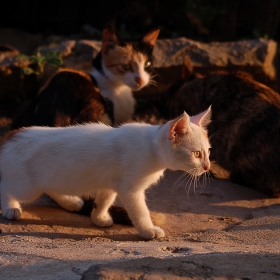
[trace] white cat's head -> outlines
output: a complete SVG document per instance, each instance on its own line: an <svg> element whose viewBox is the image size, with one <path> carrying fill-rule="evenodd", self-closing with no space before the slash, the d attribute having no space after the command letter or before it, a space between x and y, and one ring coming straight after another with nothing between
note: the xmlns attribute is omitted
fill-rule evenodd
<svg viewBox="0 0 280 280"><path fill-rule="evenodd" d="M209 158L210 150L210 143L207 134L206 126L210 123L211 113L211 106L206 111L192 117L185 113L176 119L168 122L160 129L161 131L159 140L162 148L161 151L162 157L169 169L185 171L195 176L199 176L210 169L210 162Z"/></svg>
<svg viewBox="0 0 280 280"><path fill-rule="evenodd" d="M112 26L108 25L103 31L102 36L102 47L101 51L102 59L102 70L109 80L118 85L125 85L129 87L134 91L138 91L147 85L151 80L151 76L153 60L152 54L153 48L159 34L159 29L151 31L139 39L134 41L123 40L118 33Z"/></svg>

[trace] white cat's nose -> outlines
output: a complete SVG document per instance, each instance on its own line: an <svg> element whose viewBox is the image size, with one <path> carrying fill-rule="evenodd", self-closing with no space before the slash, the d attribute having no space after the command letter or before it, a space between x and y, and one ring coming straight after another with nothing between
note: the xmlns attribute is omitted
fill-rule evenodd
<svg viewBox="0 0 280 280"><path fill-rule="evenodd" d="M209 165L205 165L207 166L204 166L204 170L206 171L210 170L210 166Z"/></svg>

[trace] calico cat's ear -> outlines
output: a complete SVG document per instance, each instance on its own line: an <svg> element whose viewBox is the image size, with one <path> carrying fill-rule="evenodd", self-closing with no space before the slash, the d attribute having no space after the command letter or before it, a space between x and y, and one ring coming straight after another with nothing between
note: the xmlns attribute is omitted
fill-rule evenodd
<svg viewBox="0 0 280 280"><path fill-rule="evenodd" d="M102 51L106 53L111 49L115 49L113 48L117 45L123 46L125 44L116 30L112 25L108 24L107 24L102 33Z"/></svg>
<svg viewBox="0 0 280 280"><path fill-rule="evenodd" d="M149 32L141 38L141 41L146 44L150 46L150 47L154 47L155 43L160 32L160 29L157 29L153 30Z"/></svg>
<svg viewBox="0 0 280 280"><path fill-rule="evenodd" d="M207 126L211 121L211 105L207 110L197 115L193 116L190 118L191 122L205 129L207 128Z"/></svg>
<svg viewBox="0 0 280 280"><path fill-rule="evenodd" d="M170 122L169 137L170 140L174 143L178 142L179 138L185 134L186 133L187 133L190 127L190 118L189 116L185 111L182 115L176 119Z"/></svg>

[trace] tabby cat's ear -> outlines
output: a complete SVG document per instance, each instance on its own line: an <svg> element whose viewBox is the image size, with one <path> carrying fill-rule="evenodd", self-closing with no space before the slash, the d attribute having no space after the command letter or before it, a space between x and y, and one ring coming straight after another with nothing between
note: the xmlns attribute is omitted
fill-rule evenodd
<svg viewBox="0 0 280 280"><path fill-rule="evenodd" d="M111 49L115 49L113 48L118 45L122 46L124 45L123 41L120 36L116 30L112 25L108 24L107 24L102 33L102 51L106 53Z"/></svg>
<svg viewBox="0 0 280 280"><path fill-rule="evenodd" d="M154 47L155 43L160 32L160 29L157 29L153 30L149 32L141 38L141 41L146 44L150 46L150 47Z"/></svg>
<svg viewBox="0 0 280 280"><path fill-rule="evenodd" d="M185 81L193 74L193 66L189 57L187 56L184 57L182 72L181 74L181 78L184 82Z"/></svg>
<svg viewBox="0 0 280 280"><path fill-rule="evenodd" d="M197 115L193 116L190 118L191 122L205 129L207 129L207 125L211 122L211 105L207 110Z"/></svg>
<svg viewBox="0 0 280 280"><path fill-rule="evenodd" d="M170 141L171 139L173 143L177 143L180 137L182 136L189 131L190 127L190 118L189 116L185 111L182 115L176 119L170 122L169 137Z"/></svg>

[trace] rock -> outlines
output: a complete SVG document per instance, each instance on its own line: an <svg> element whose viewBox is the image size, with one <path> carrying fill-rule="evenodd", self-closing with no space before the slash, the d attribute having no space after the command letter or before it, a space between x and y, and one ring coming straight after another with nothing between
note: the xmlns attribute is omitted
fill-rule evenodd
<svg viewBox="0 0 280 280"><path fill-rule="evenodd" d="M43 35L41 34L32 34L25 32L24 31L12 28L0 28L0 43L3 44L8 44L19 50L20 53L28 54L32 54L38 47L40 45L44 44Z"/></svg>
<svg viewBox="0 0 280 280"><path fill-rule="evenodd" d="M115 279L113 280L134 279L152 279L156 280L183 279L210 279L213 275L213 269L208 266L195 263L183 257L175 258L161 259L150 257L126 261L95 265L91 266L88 270L83 273L82 280L90 280L97 279L108 280Z"/></svg>
<svg viewBox="0 0 280 280"><path fill-rule="evenodd" d="M179 38L175 39L170 39L158 40L155 46L154 54L155 59L154 66L157 72L160 73L160 83L167 84L172 83L180 77L182 67L184 59L187 55L196 71L206 72L210 70L220 68L230 70L238 70L243 69L250 73L260 81L272 84L276 79L276 70L274 64L277 52L277 43L272 40L257 39L253 40L247 40L231 42L221 42L203 43L184 38ZM64 62L64 66L80 70L82 69L86 70L91 67L91 58L95 56L100 49L101 45L99 41L82 40L80 41L66 41L56 46L41 48L41 53L46 53L50 51L61 51ZM150 91L157 91L154 87L150 87Z"/></svg>
<svg viewBox="0 0 280 280"><path fill-rule="evenodd" d="M155 68L159 70L161 74L161 81L166 83L173 82L174 76L178 77L181 73L184 58L188 57L197 72L206 72L214 69L241 70L241 69L246 71L253 75L256 79L272 86L276 79L276 70L274 64L277 52L277 43L272 40L257 39L255 40L247 40L231 42L221 42L203 43L184 38L180 38L176 39L172 39L158 40L154 50L155 62ZM278 89L280 84L278 80Z"/></svg>
<svg viewBox="0 0 280 280"><path fill-rule="evenodd" d="M257 80L271 87L277 91L280 91L280 81L276 79L278 69L274 65L280 65L277 61L277 43L272 40L259 39L228 42L221 42L203 43L184 38L178 38L176 39L165 39L157 41L154 52L155 61L154 65L157 76L156 80L157 86L152 86L135 93L135 98L148 96L162 92L173 83L180 78L184 59L188 57L197 72L205 73L214 69L237 70L244 70L248 72ZM57 51L61 52L64 67L87 71L91 66L91 59L96 56L101 46L101 41L85 40L66 40L49 46L39 47L34 53L38 51L43 55L52 51ZM2 87L0 93L0 101L3 96L10 95L11 90L7 83L13 84L13 92L12 96L24 96L28 95L27 89L21 88L23 83L18 77L20 68L33 65L27 60L21 60L14 55L0 55L0 77ZM57 71L57 68L46 65L43 74L37 76L39 87L52 75ZM9 79L5 80L7 75L10 75Z"/></svg>

